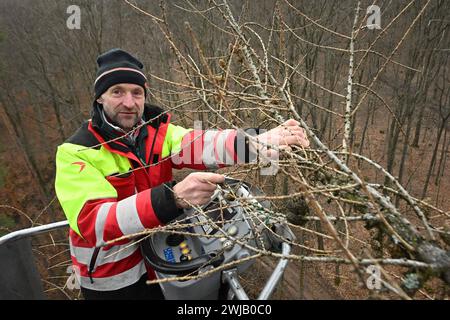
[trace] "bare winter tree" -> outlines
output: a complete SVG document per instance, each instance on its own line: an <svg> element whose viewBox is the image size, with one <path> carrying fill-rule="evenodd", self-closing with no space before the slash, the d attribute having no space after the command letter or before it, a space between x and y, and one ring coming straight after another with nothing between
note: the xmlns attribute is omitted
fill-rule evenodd
<svg viewBox="0 0 450 320"><path fill-rule="evenodd" d="M119 46L134 52L142 58L151 79L150 98L174 115L177 122L187 128L199 119L207 128L273 128L289 118L295 118L306 131L312 143L311 147L280 150L277 176L260 175L265 163L258 162L222 169L227 175L250 182L264 190L266 194L256 199L270 201L273 205L262 213L254 209L251 202L241 199L239 203L251 213L254 220L288 224L296 235L291 254L283 257L291 260L279 299L314 298L447 298L450 281L450 201L440 193L448 188L449 116L449 22L445 14L450 8L449 3L443 0L397 1L279 1L183 0L166 2L119 0L79 1L82 12L82 27L79 33L55 26L64 24L64 11L69 2L46 0L23 8L27 14L49 12L46 21L28 20L30 26L18 26L2 14L7 46L1 57L12 63L2 69L0 100L4 122L18 138L18 146L25 151L29 166L47 194L50 189L43 176L46 169L39 166L40 152L32 148L34 142L51 140L49 149L62 141L88 115L96 55L110 48ZM259 267L267 272L281 255L260 247L238 242L252 251ZM156 232L184 232L187 225L177 222L133 236L148 236ZM380 270L381 290L367 286L367 270ZM38 109L31 120L18 110L31 101ZM373 5L381 8L381 25L371 27ZM19 67L13 64L12 52L18 52L24 62ZM1 7L20 11L15 3L6 1ZM250 279L246 287L257 291L259 283ZM55 263L55 269L68 267L66 259ZM211 223L207 212L198 209L196 213ZM62 284L52 284L60 291L68 294ZM29 83L27 91L19 83ZM30 217L43 217L41 212ZM209 274L181 278L188 279Z"/></svg>

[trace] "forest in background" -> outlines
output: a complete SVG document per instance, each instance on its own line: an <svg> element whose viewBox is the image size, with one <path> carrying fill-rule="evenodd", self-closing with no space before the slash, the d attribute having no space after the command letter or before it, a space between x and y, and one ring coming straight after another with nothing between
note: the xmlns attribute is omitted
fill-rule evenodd
<svg viewBox="0 0 450 320"><path fill-rule="evenodd" d="M133 53L144 63L146 73L150 78L150 101L174 114L176 123L190 128L197 119L212 128L245 127L273 128L279 121L278 117L301 117L318 140L312 140L314 148L306 159L283 157L285 168L275 177L260 176L256 167L232 168L224 171L255 182L271 196L278 210L285 213L289 222L300 227L296 232L300 242L296 255L313 258L293 261L287 280L288 293L278 298L321 298L320 292L314 297L310 288L325 284L331 298L358 298L385 294L389 297L448 298L448 287L441 272L426 276L412 266L388 268L392 283L399 282L399 287L382 293L362 289L352 290L361 275L354 271L352 263L320 260L334 251L339 259L392 258L400 257L421 260L403 243L393 245L391 230L354 225L351 219L335 219L331 227L322 219L343 214L356 220L359 202L377 202L362 188L356 194L344 189L329 191L331 187L353 185L341 166L332 166L332 158L318 142L332 151L359 177L379 190L419 231L414 237L427 238L448 254L450 240L449 201L450 105L450 3L444 0L390 1L274 1L133 1L111 0L82 1L38 0L3 0L0 4L0 186L0 235L13 230L65 219L53 190L56 147L68 138L90 114L97 56L108 49L119 47ZM59 298L69 297L63 281L68 259L66 234L61 232L55 240L40 236L36 250L43 253L48 289ZM381 29L367 29L367 8L374 4L381 8ZM81 10L81 28L72 30L67 27L69 5L78 5ZM300 196L315 190L321 196L316 199ZM312 272L319 272L323 283L313 283ZM311 162L322 161L322 169L314 168ZM314 203L322 203L321 210L313 212ZM365 159L381 164L382 171ZM251 281L246 285L257 288L258 282Z"/></svg>

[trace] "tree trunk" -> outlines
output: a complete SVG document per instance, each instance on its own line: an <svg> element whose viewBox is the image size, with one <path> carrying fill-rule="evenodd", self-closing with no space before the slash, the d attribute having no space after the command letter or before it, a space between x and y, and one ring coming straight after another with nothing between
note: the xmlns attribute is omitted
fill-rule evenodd
<svg viewBox="0 0 450 320"><path fill-rule="evenodd" d="M406 134L405 139L403 145L403 147L401 159L399 165L398 177L398 181L401 185L403 179L404 171L408 154L409 141L410 133L412 125L412 118L413 112L411 112L408 116L408 121ZM400 199L401 198L397 197L395 203L397 207L398 205Z"/></svg>
<svg viewBox="0 0 450 320"><path fill-rule="evenodd" d="M429 182L433 171L437 155L438 148L440 143L440 141L445 124L444 118L439 128L435 145L429 167L426 179L422 193L422 199L425 197L428 187Z"/></svg>
<svg viewBox="0 0 450 320"><path fill-rule="evenodd" d="M36 182L41 201L43 206L47 206L51 199L47 194L44 178L41 175L32 155L31 155L29 151L30 149L27 143L26 139L20 139L21 134L17 131L18 125L13 122L6 109L3 103L0 103L0 107L1 117L9 133L10 137L16 145L19 152L22 156L25 162L27 168ZM56 215L50 210L51 217L54 221Z"/></svg>

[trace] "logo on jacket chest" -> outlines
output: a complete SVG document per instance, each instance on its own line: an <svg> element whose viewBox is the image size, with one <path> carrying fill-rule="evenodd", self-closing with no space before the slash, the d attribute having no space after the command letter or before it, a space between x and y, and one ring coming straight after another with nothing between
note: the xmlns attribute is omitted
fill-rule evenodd
<svg viewBox="0 0 450 320"><path fill-rule="evenodd" d="M85 168L86 164L83 162L74 162L71 164L75 165L79 165L80 167L79 173L80 172Z"/></svg>

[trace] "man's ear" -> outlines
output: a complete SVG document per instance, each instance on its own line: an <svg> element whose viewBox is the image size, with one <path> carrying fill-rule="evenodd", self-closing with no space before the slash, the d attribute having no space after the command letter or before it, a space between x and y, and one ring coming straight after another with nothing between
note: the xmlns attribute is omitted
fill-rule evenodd
<svg viewBox="0 0 450 320"><path fill-rule="evenodd" d="M98 102L96 103L103 104L103 100L101 97L96 100Z"/></svg>

